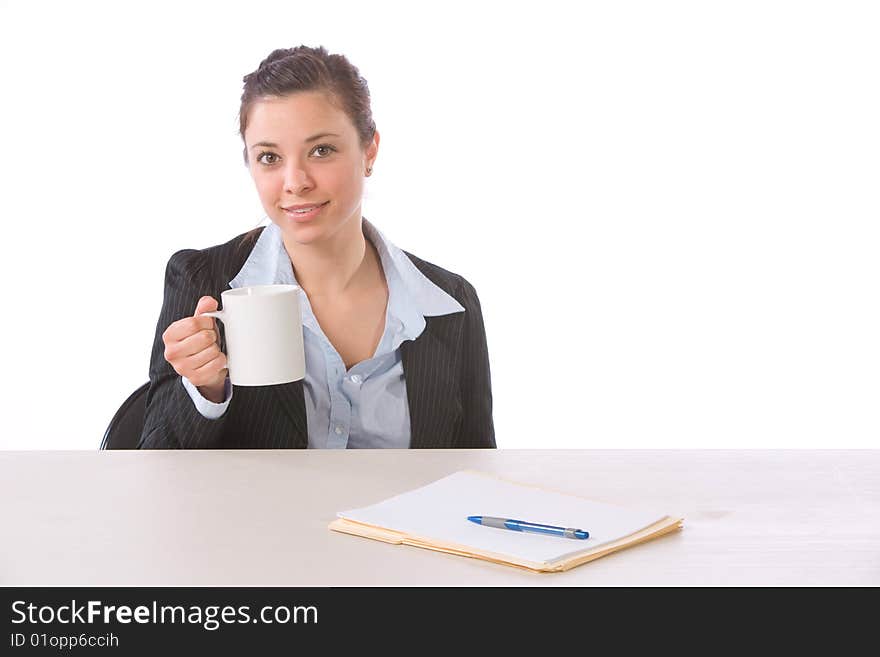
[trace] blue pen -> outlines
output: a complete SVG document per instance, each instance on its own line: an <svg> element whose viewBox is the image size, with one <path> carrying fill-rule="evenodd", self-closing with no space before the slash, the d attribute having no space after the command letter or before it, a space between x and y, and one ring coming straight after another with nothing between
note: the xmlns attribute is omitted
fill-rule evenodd
<svg viewBox="0 0 880 657"><path fill-rule="evenodd" d="M585 539L589 538L589 532L579 529L562 527L528 522L519 520L485 516L468 516L468 520L477 524L485 526L516 531L537 533L576 539Z"/></svg>

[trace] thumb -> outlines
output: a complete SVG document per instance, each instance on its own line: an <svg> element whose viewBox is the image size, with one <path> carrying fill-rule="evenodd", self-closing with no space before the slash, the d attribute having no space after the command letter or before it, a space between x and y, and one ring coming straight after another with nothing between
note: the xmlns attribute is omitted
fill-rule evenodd
<svg viewBox="0 0 880 657"><path fill-rule="evenodd" d="M212 297L208 296L204 296L199 299L193 316L197 316L203 313L216 311L218 307L218 301Z"/></svg>

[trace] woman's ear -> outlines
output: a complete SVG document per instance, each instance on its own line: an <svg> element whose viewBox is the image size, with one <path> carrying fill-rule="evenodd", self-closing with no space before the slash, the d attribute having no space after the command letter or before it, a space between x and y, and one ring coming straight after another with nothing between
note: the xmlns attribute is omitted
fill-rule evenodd
<svg viewBox="0 0 880 657"><path fill-rule="evenodd" d="M374 166L375 160L377 156L380 137L378 130L374 132L374 135L372 140L365 152L365 167L370 169Z"/></svg>

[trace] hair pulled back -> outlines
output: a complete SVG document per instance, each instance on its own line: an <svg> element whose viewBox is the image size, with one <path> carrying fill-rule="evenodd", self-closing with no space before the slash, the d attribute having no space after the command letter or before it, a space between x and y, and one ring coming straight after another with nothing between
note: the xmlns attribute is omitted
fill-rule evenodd
<svg viewBox="0 0 880 657"><path fill-rule="evenodd" d="M314 91L326 93L330 101L339 107L349 118L357 131L362 149L366 149L373 138L376 128L370 105L370 94L367 82L345 56L338 54L330 54L322 45L316 48L299 46L292 48L274 50L261 62L256 70L243 77L244 86L239 114L239 131L243 141L250 109L254 103L265 97L281 97L298 92ZM245 165L249 162L246 143L244 153Z"/></svg>

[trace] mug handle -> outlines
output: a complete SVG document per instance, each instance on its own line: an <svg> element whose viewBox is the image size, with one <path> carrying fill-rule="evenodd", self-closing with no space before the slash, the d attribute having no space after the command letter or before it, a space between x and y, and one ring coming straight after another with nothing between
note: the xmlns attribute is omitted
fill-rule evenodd
<svg viewBox="0 0 880 657"><path fill-rule="evenodd" d="M227 313L223 310L216 311L206 312L200 314L199 316L209 316L221 321L225 323L227 317ZM222 351L223 342L222 338L219 342ZM218 328L218 337L220 336Z"/></svg>
<svg viewBox="0 0 880 657"><path fill-rule="evenodd" d="M220 310L216 311L206 312L200 314L199 316L209 316L221 321L225 323L227 315L226 311ZM224 341L220 336L219 329L218 330L218 341L222 352L223 351Z"/></svg>

